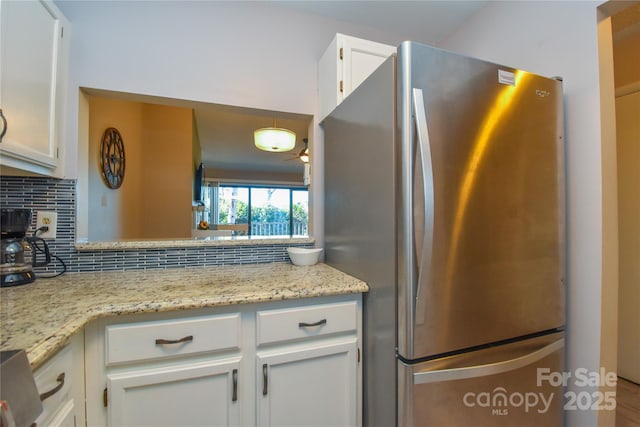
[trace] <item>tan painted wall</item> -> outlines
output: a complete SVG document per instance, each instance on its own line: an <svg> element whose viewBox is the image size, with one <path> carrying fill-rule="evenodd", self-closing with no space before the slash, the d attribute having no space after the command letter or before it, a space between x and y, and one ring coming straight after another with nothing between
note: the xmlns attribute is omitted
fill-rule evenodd
<svg viewBox="0 0 640 427"><path fill-rule="evenodd" d="M190 109L144 104L144 147L143 180L145 191L142 197L143 226L141 232L142 238L170 238L191 236L191 211L193 188L192 113Z"/></svg>
<svg viewBox="0 0 640 427"><path fill-rule="evenodd" d="M618 180L619 238L619 309L618 372L620 376L635 382L640 382L640 326L640 314L637 310L640 306L640 192L637 188L640 184L640 117L640 91L616 98L617 122Z"/></svg>
<svg viewBox="0 0 640 427"><path fill-rule="evenodd" d="M640 83L640 30L620 40L614 40L613 48L614 60L615 84L616 88L627 86L634 83Z"/></svg>
<svg viewBox="0 0 640 427"><path fill-rule="evenodd" d="M163 106L89 96L89 194L88 198L89 212L89 241L97 241L131 239L189 237L191 226L191 203L193 183L192 124L192 114L190 109ZM102 135L107 127L117 127L123 138L126 157L125 177L122 186L115 190L109 189L102 180L100 173L99 151Z"/></svg>
<svg viewBox="0 0 640 427"><path fill-rule="evenodd" d="M618 170L619 280L618 343L618 373L621 377L640 383L640 367L637 362L640 358L640 314L637 309L640 305L640 193L638 189L640 182L640 81L640 31L619 40L614 40L613 48L616 89L625 88L624 95L616 97L617 148Z"/></svg>
<svg viewBox="0 0 640 427"><path fill-rule="evenodd" d="M136 232L139 228L140 210L139 196L142 184L142 177L140 172L142 161L142 104L90 96L89 101L89 188L88 195L89 217L89 239L93 241L113 240L135 236ZM109 189L101 177L100 168L100 145L105 130L110 127L116 127L123 138L126 158L124 179L121 187L117 189Z"/></svg>

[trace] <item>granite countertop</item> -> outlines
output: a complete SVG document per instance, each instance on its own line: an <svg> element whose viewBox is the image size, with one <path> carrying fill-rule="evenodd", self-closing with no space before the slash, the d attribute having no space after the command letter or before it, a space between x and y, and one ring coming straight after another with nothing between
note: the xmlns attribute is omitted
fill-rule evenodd
<svg viewBox="0 0 640 427"><path fill-rule="evenodd" d="M101 317L126 314L158 312L302 298L368 292L367 284L324 264L306 267L295 266L289 263L258 264L158 270L135 270L123 272L69 273L54 279L40 279L28 285L0 289L0 350L25 349L34 370L69 341L71 336L82 329L88 322Z"/></svg>
<svg viewBox="0 0 640 427"><path fill-rule="evenodd" d="M189 238L162 240L155 239L139 240L99 241L95 242L79 241L75 242L75 248L79 251L116 250L146 249L204 247L211 246L234 246L257 245L293 245L315 243L315 238L309 237L268 236L216 236L204 238Z"/></svg>

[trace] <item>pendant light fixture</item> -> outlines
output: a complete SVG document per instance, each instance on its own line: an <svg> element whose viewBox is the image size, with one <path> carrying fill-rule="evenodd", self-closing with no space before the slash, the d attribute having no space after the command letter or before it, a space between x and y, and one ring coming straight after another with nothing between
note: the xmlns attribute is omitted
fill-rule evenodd
<svg viewBox="0 0 640 427"><path fill-rule="evenodd" d="M273 127L262 128L254 131L254 142L256 147L264 151L277 152L284 152L292 150L295 146L296 134L292 131L277 127L276 119L274 118Z"/></svg>

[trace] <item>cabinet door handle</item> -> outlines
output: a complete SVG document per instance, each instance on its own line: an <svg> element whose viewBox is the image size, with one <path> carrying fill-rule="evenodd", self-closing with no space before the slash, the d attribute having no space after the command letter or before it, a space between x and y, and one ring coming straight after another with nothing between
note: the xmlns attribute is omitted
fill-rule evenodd
<svg viewBox="0 0 640 427"><path fill-rule="evenodd" d="M299 328L314 327L323 325L327 323L327 319L323 319L319 321L314 323L308 323L300 322L299 324Z"/></svg>
<svg viewBox="0 0 640 427"><path fill-rule="evenodd" d="M263 393L262 393L265 397L268 393L268 366L267 364L263 364L262 368L263 372Z"/></svg>
<svg viewBox="0 0 640 427"><path fill-rule="evenodd" d="M193 337L194 336L190 335L184 337L180 339L174 340L156 339L155 342L156 345L171 344L177 344L182 343L189 342L193 341Z"/></svg>
<svg viewBox="0 0 640 427"><path fill-rule="evenodd" d="M237 401L238 378L238 371L237 369L233 369L232 374L233 387L232 394L232 400L233 402Z"/></svg>
<svg viewBox="0 0 640 427"><path fill-rule="evenodd" d="M2 142L2 140L7 130L7 121L3 113L1 107L0 110L0 117L2 125L0 132L0 142Z"/></svg>
<svg viewBox="0 0 640 427"><path fill-rule="evenodd" d="M56 379L58 383L54 388L48 391L41 394L40 397L41 401L43 401L50 397L54 395L64 387L65 379L65 372L61 372Z"/></svg>

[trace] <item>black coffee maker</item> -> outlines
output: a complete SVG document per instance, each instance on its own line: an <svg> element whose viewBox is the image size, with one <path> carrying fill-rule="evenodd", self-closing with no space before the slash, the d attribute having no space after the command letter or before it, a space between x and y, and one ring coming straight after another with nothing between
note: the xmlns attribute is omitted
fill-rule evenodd
<svg viewBox="0 0 640 427"><path fill-rule="evenodd" d="M31 221L31 209L15 209L1 208L0 220L0 287L5 287L21 285L33 282L36 278L33 268L44 266L51 262L51 257L47 244L43 239L36 237L27 237L26 233Z"/></svg>

